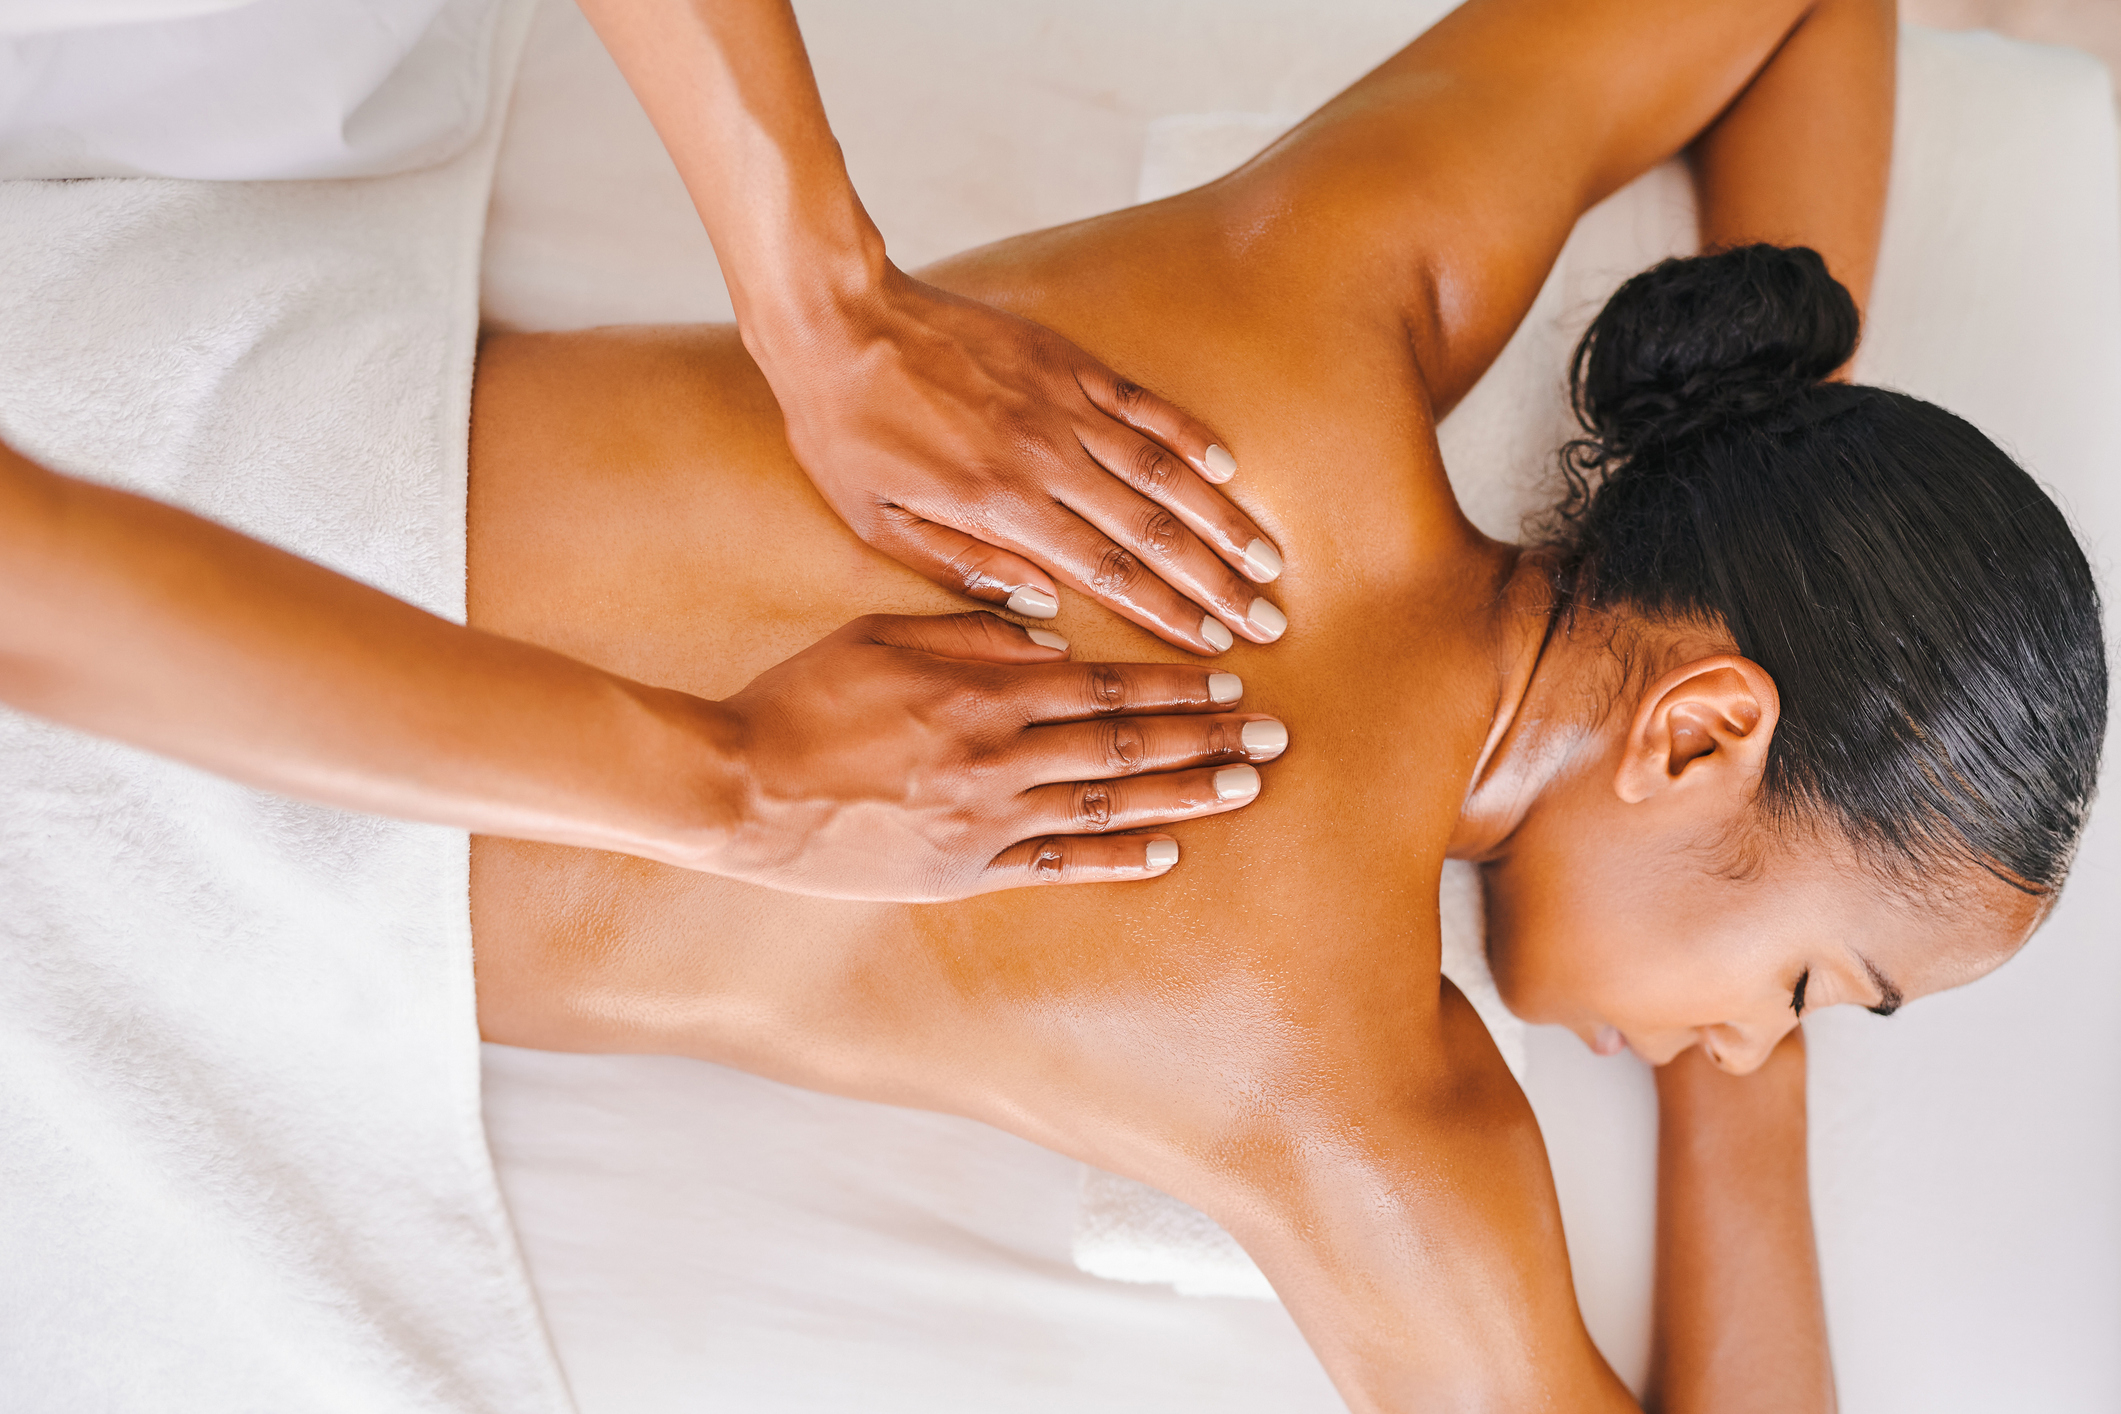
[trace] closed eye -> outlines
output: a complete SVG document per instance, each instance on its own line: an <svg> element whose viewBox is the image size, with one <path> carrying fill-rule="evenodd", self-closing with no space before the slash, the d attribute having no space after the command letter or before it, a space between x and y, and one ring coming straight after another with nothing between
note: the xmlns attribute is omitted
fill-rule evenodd
<svg viewBox="0 0 2121 1414"><path fill-rule="evenodd" d="M1808 967L1800 976L1794 987L1791 1002L1791 1007L1796 1014L1801 1017L1805 1006L1805 998L1809 977Z"/></svg>

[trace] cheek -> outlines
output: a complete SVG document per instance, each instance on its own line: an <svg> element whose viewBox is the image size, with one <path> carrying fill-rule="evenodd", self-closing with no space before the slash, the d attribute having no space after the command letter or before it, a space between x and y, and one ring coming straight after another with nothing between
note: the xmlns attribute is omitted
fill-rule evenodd
<svg viewBox="0 0 2121 1414"><path fill-rule="evenodd" d="M1506 1005L1521 1018L1535 1023L1568 1025L1600 1020L1612 994L1627 992L1645 950L1639 922L1606 889L1559 886L1553 873L1523 868L1513 862L1486 871L1489 953L1499 991Z"/></svg>
<svg viewBox="0 0 2121 1414"><path fill-rule="evenodd" d="M1610 1023L1626 1031L1656 1031L1696 1026L1710 1019L1730 987L1726 969L1715 965L1719 943L1700 915L1700 900L1688 897L1691 880L1674 878L1659 870L1581 867L1570 871L1526 867L1515 859L1486 870L1490 953L1499 991L1511 1010L1529 1022L1580 1026Z"/></svg>

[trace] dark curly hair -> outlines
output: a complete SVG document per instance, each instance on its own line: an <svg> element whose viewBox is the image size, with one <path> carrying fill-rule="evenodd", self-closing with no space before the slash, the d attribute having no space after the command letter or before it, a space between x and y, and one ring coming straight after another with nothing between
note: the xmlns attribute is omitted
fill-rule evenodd
<svg viewBox="0 0 2121 1414"><path fill-rule="evenodd" d="M1932 404L1888 389L1823 381L1854 353L1860 324L1854 302L1814 250L1756 245L1662 263L1622 285L1575 350L1570 391L1585 435L1562 450L1568 492L1555 522L1560 612L1609 607L1721 623L1740 651L1774 677L1782 700L1758 804L1784 820L1829 820L1876 864L1904 879L1972 860L2028 892L2053 891L2065 877L2094 793L2107 709L2107 672L2097 589L2084 554L2061 511L2024 470L1971 424Z"/></svg>

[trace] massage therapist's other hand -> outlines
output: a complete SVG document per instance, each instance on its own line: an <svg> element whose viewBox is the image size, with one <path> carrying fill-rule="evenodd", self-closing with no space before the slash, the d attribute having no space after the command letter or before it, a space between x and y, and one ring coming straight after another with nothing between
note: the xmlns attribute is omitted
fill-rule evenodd
<svg viewBox="0 0 2121 1414"><path fill-rule="evenodd" d="M1206 428L1046 328L916 281L897 269L854 190L828 123L789 0L580 0L662 138L713 242L744 340L782 407L792 450L830 504L865 541L948 588L1037 619L1057 614L1057 583L1071 585L1174 644L1211 655L1240 638L1270 643L1287 624L1261 586L1281 573L1279 551L1211 484L1228 481L1237 465Z"/></svg>
<svg viewBox="0 0 2121 1414"><path fill-rule="evenodd" d="M1259 529L1210 484L1230 479L1236 463L1195 420L1046 328L912 279L887 263L873 285L746 336L783 407L790 446L825 498L865 541L945 587L1040 620L1058 613L1055 580L1071 585L1174 644L1202 653L1221 652L1236 638L1271 643L1287 623L1259 588L1281 573L1280 555Z"/></svg>
<svg viewBox="0 0 2121 1414"><path fill-rule="evenodd" d="M0 446L0 702L295 798L520 839L617 851L796 891L868 899L937 900L1027 884L1152 878L1174 867L1178 846L1166 836L1109 834L1240 808L1261 788L1255 765L1281 754L1287 733L1271 718L1233 714L1239 680L1203 666L1071 664L1062 639L987 615L860 619L770 670L723 703L633 681L545 648L457 624L174 506L55 472Z"/></svg>
<svg viewBox="0 0 2121 1414"><path fill-rule="evenodd" d="M931 902L1033 884L1138 880L1160 876L1176 864L1179 847L1153 827L1243 807L1261 788L1255 764L1273 759L1286 747L1286 731L1272 717L1231 712L1242 690L1237 678L1199 666L1070 663L1060 639L1042 630L1026 631L989 613L942 617L871 616L856 620L711 708L714 728L741 776L741 789L713 793L736 804L736 815L694 867L791 891L852 898Z"/></svg>

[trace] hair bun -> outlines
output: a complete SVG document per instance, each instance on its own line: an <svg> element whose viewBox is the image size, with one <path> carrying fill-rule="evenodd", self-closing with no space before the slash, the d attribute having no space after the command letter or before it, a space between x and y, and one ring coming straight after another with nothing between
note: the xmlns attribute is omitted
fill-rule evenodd
<svg viewBox="0 0 2121 1414"><path fill-rule="evenodd" d="M1579 418L1598 443L1598 462L1621 461L1652 445L1683 441L1736 421L1749 421L1792 404L1850 358L1858 342L1859 318L1853 299L1813 249L1756 244L1707 255L1666 260L1622 284L1596 318L1576 351L1570 382Z"/></svg>

